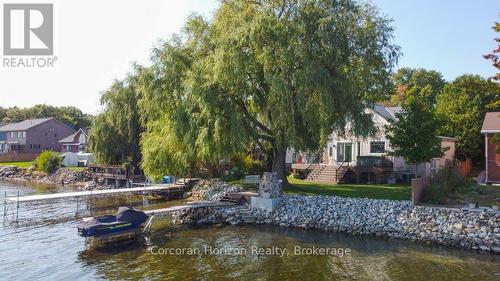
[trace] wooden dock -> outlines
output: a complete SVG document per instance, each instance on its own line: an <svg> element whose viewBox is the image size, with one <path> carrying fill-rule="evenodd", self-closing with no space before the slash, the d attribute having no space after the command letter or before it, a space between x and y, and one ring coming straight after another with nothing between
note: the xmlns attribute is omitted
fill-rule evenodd
<svg viewBox="0 0 500 281"><path fill-rule="evenodd" d="M187 209L195 208L208 207L225 207L236 206L236 204L229 202L222 202L200 201L195 201L193 202L189 202L185 204L166 208L163 208L151 210L145 210L144 212L149 215L154 214L155 214L155 216L159 215L160 217L165 214L182 210Z"/></svg>
<svg viewBox="0 0 500 281"><path fill-rule="evenodd" d="M56 193L48 194L32 195L16 197L9 197L5 198L6 201L13 202L27 202L47 200L54 199L66 198L79 197L99 195L108 194L114 194L140 192L145 192L167 190L176 190L184 188L186 184L166 184L164 185L149 186L141 187L123 188L100 190L80 191L72 192Z"/></svg>

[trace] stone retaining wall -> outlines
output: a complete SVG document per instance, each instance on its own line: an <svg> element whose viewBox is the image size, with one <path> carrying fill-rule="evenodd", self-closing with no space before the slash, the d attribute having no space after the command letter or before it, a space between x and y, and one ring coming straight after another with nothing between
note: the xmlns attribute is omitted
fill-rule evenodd
<svg viewBox="0 0 500 281"><path fill-rule="evenodd" d="M500 253L500 216L498 212L465 212L458 209L417 206L413 207L411 201L401 201L347 198L332 196L284 196L282 202L274 212L270 214L257 210L253 210L257 223L292 227L317 229L355 234L373 235L391 238L397 238L470 249L478 249ZM241 217L235 208L211 208L200 211L190 210L191 214L187 213L178 214L177 223L188 223L211 224L224 223L237 224L242 222Z"/></svg>

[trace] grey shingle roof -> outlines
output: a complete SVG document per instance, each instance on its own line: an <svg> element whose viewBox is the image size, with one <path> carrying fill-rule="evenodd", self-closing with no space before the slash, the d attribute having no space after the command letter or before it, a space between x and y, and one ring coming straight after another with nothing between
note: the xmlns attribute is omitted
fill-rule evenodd
<svg viewBox="0 0 500 281"><path fill-rule="evenodd" d="M0 127L0 132L11 131L20 131L27 130L33 127L43 123L49 120L53 119L53 117L49 118L29 119L16 123L11 123L4 126Z"/></svg>
<svg viewBox="0 0 500 281"><path fill-rule="evenodd" d="M379 115L385 119L389 121L396 121L397 119L395 115L397 113L402 111L402 108L400 107L386 107L380 104L375 104L373 108L374 111Z"/></svg>
<svg viewBox="0 0 500 281"><path fill-rule="evenodd" d="M75 138L78 132L75 132L75 133L68 136L58 141L60 143L71 143L75 141Z"/></svg>
<svg viewBox="0 0 500 281"><path fill-rule="evenodd" d="M394 119L398 119L396 117L396 113L398 113L402 112L402 107L398 106L396 107L386 107L386 110L392 115Z"/></svg>
<svg viewBox="0 0 500 281"><path fill-rule="evenodd" d="M75 137L76 139L77 134L81 131L86 135L88 136L89 130L89 128L87 127L83 128L81 128L76 132L73 134L62 139L57 142L62 143L69 143L76 142Z"/></svg>

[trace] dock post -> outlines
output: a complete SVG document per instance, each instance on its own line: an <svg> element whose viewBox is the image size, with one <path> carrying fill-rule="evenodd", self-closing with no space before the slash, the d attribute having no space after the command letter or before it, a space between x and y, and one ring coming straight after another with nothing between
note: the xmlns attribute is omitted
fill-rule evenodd
<svg viewBox="0 0 500 281"><path fill-rule="evenodd" d="M6 206L7 202L6 197L7 199L7 193L5 190L4 197L4 209L3 207L4 213L4 220L6 216L6 210L7 212Z"/></svg>
<svg viewBox="0 0 500 281"><path fill-rule="evenodd" d="M77 205L76 210L76 216L77 216L79 212L79 208L80 202L79 197L76 197L76 201Z"/></svg>
<svg viewBox="0 0 500 281"><path fill-rule="evenodd" d="M18 221L19 207L19 198L20 192L18 188L17 193L16 212L16 222Z"/></svg>
<svg viewBox="0 0 500 281"><path fill-rule="evenodd" d="M92 195L93 189L89 190L91 191L90 196L90 215L92 215L93 207L93 193Z"/></svg>

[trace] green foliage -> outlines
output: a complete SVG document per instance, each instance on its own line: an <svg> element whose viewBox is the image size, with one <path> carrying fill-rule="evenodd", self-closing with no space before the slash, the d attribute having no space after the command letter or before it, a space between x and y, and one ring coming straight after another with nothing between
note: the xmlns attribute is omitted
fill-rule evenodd
<svg viewBox="0 0 500 281"><path fill-rule="evenodd" d="M467 182L465 178L455 169L450 169L444 168L439 170L432 180L432 183L437 184L443 188L446 194L450 194L456 192L460 187L465 186Z"/></svg>
<svg viewBox="0 0 500 281"><path fill-rule="evenodd" d="M0 122L19 122L23 120L28 119L50 117L54 117L63 122L72 126L76 129L82 128L90 126L93 116L88 114L84 114L79 108L69 106L57 107L41 104L28 108L19 108L15 107L9 108L0 108Z"/></svg>
<svg viewBox="0 0 500 281"><path fill-rule="evenodd" d="M400 69L394 74L393 78L396 88L394 93L391 97L390 101L385 103L388 105L397 106L404 102L406 99L408 91L416 87L417 89L421 90L427 86L431 87L432 94L428 96L429 102L434 105L436 101L436 95L442 91L446 83L440 72L432 70L427 70L422 68L414 69L405 67Z"/></svg>
<svg viewBox="0 0 500 281"><path fill-rule="evenodd" d="M445 87L442 93L437 96L436 111L437 117L441 120L443 125L439 131L439 135L454 137L458 139L456 146L457 156L464 155L469 158L483 158L484 138L480 132L485 113L492 110L500 110L500 108L490 107L500 99L500 86L496 83L490 82L476 75L464 75L457 78Z"/></svg>
<svg viewBox="0 0 500 281"><path fill-rule="evenodd" d="M35 169L38 171L42 171L48 174L49 174L55 171L60 167L62 163L62 159L58 152L46 150L39 154L35 160Z"/></svg>
<svg viewBox="0 0 500 281"><path fill-rule="evenodd" d="M231 168L232 166L231 172L236 178L240 178L246 175L250 175L261 174L263 166L261 162L252 159L251 157L241 153L234 155L231 159Z"/></svg>
<svg viewBox="0 0 500 281"><path fill-rule="evenodd" d="M445 191L444 191L443 187L438 184L433 183L428 186L424 189L422 193L421 202L425 203L434 204L447 204L448 202Z"/></svg>
<svg viewBox="0 0 500 281"><path fill-rule="evenodd" d="M103 112L96 116L91 129L89 138L90 142L90 151L94 153L98 162L110 164L120 164L124 162L129 162L135 165L140 163L141 156L139 144L140 135L143 130L140 124L139 115L137 104L140 97L135 88L135 80L134 76L130 76L124 81L115 81L109 90L104 93L101 98L101 103L105 108Z"/></svg>
<svg viewBox="0 0 500 281"><path fill-rule="evenodd" d="M286 181L284 170L286 148L292 146L298 149L315 151L326 142L327 136L334 130L343 131L348 121L353 131L360 136L374 131L371 119L365 112L366 105L385 98L392 87L391 73L400 49L392 43L392 28L388 19L381 17L373 7L348 0L342 1L317 0L311 1L254 1L232 0L222 2L210 22L196 15L190 17L181 34L165 42L153 52L153 65L139 74L139 88L144 97L140 100L141 119L146 130L142 137L143 167L149 175L158 176L166 172L186 172L198 165L213 165L223 158L227 159L236 153L247 151L256 145L270 155L273 170Z"/></svg>
<svg viewBox="0 0 500 281"><path fill-rule="evenodd" d="M500 70L500 38L493 39L497 42L497 46L492 52L487 54L483 56L485 59L490 60L493 66L494 67L498 70ZM491 27L496 33L500 33L500 23L496 22L495 21L495 25ZM500 81L500 72L497 72L497 74L490 78L497 81ZM500 105L500 100L496 102Z"/></svg>
<svg viewBox="0 0 500 281"><path fill-rule="evenodd" d="M438 173L433 177L430 185L424 189L422 196L422 202L436 204L448 204L454 202L457 195L460 194L471 192L475 186L475 182L472 180L468 180L461 175L456 169L449 169L445 168L438 171Z"/></svg>
<svg viewBox="0 0 500 281"><path fill-rule="evenodd" d="M291 174L291 178L292 177L296 179L300 179L302 180L306 179L307 175L307 172L308 171L300 169L302 170L296 170Z"/></svg>
<svg viewBox="0 0 500 281"><path fill-rule="evenodd" d="M403 157L408 163L417 164L425 162L429 162L432 158L437 158L442 156L444 152L441 146L441 141L437 136L437 132L440 126L439 121L435 118L432 105L428 98L433 95L430 85L420 89L415 87L408 91L406 101L402 104L403 112L396 114L398 121L390 125L387 129L387 138L389 139L394 150L391 154L396 156Z"/></svg>

